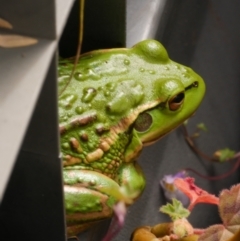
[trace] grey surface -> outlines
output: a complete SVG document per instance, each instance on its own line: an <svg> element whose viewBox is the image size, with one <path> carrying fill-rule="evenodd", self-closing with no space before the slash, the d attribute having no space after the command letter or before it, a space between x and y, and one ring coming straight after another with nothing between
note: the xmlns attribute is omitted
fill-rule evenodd
<svg viewBox="0 0 240 241"><path fill-rule="evenodd" d="M73 1L57 1L55 12L55 1L29 1L25 0L20 3L16 1L0 1L0 16L4 18L13 24L13 31L0 30L0 33L7 32L15 34L25 34L36 37L39 41L36 45L21 48L5 49L0 48L0 136L1 140L0 151L0 232L1 240L16 240L20 238L24 240L65 240L65 227L61 161L59 157L57 101L57 57L56 50L58 42L57 36L60 36L66 17ZM57 17L57 23L55 19L55 13Z"/></svg>
<svg viewBox="0 0 240 241"><path fill-rule="evenodd" d="M143 0L127 0L127 5L126 12L127 10L126 27L127 32L126 37L126 46L131 47L138 42L145 39L150 38L155 38L156 34L158 30L160 21L163 21L163 12L166 6L167 0L151 0L147 1Z"/></svg>
<svg viewBox="0 0 240 241"><path fill-rule="evenodd" d="M37 45L30 46L25 48L11 49L0 49L0 54L2 57L0 60L1 84L0 91L0 134L1 138L0 153L0 200L9 175L19 150L33 110L44 78L54 50L55 44L48 40L40 40Z"/></svg>
<svg viewBox="0 0 240 241"><path fill-rule="evenodd" d="M38 39L38 44L20 48L5 49L0 47L0 70L1 74L0 81L0 136L1 140L0 151L0 201L1 201L6 184L18 153L30 119L47 72L50 63L57 46L57 40L56 35L59 36L63 28L64 22L73 1L57 1L56 8L57 23L55 23L55 1L31 1L25 0L20 3L11 1L1 1L0 6L0 17L10 22L13 26L13 30L8 30L0 29L0 33L19 34L27 35Z"/></svg>
<svg viewBox="0 0 240 241"><path fill-rule="evenodd" d="M59 158L58 138L57 121L58 123L57 107L56 72L57 60L56 56L53 56L39 98L29 125L20 151L18 155L5 192L0 208L0 232L2 240L16 240L19 236L25 240L31 240L33 236L35 240L65 240L65 222L64 217L61 162Z"/></svg>

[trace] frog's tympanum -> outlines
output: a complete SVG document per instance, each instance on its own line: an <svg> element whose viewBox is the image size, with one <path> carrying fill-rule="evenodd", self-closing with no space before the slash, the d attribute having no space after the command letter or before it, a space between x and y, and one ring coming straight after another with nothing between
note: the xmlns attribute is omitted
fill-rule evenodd
<svg viewBox="0 0 240 241"><path fill-rule="evenodd" d="M59 67L59 89L62 93L59 98L59 112L65 200L68 234L73 235L95 222L112 216L112 206L119 201L123 201L127 204L131 204L141 193L145 186L144 176L136 161L143 147L154 142L181 124L195 112L204 95L205 87L203 79L191 69L170 60L164 47L158 42L154 40L145 40L128 49L97 50L83 55L80 59L70 83L64 88L69 80L73 66L71 60L64 60Z"/></svg>

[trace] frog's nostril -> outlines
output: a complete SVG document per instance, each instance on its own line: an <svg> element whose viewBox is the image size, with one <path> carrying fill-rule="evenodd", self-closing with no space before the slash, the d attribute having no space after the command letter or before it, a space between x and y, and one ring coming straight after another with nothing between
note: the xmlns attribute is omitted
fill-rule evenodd
<svg viewBox="0 0 240 241"><path fill-rule="evenodd" d="M177 110L181 107L184 100L185 95L182 91L181 93L179 93L171 98L169 101L169 106L170 110L175 111Z"/></svg>
<svg viewBox="0 0 240 241"><path fill-rule="evenodd" d="M193 82L192 86L194 87L198 87L199 84L198 81L194 81L196 82Z"/></svg>
<svg viewBox="0 0 240 241"><path fill-rule="evenodd" d="M185 91L190 89L193 88L197 88L199 86L199 82L198 81L194 81L194 82L185 88Z"/></svg>

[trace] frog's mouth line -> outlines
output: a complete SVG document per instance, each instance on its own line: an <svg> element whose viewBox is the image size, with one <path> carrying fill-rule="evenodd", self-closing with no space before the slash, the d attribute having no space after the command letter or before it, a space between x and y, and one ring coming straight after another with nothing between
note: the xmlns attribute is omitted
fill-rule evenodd
<svg viewBox="0 0 240 241"><path fill-rule="evenodd" d="M185 88L185 92L186 91L192 88L197 88L199 84L198 81L194 81L194 82Z"/></svg>
<svg viewBox="0 0 240 241"><path fill-rule="evenodd" d="M184 124L182 123L178 125L174 128L167 132L155 139L151 141L145 142L142 143L144 147L147 146L151 145L158 141L173 131L174 131L179 127ZM195 112L189 116L185 121L189 119L193 116L194 116L196 112Z"/></svg>

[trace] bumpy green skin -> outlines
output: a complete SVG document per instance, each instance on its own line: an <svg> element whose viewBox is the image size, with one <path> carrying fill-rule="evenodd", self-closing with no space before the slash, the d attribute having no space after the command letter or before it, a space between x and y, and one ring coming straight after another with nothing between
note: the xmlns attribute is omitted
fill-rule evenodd
<svg viewBox="0 0 240 241"><path fill-rule="evenodd" d="M73 62L65 60L59 66L59 91L64 90L59 97L59 110L61 141L61 149L63 157L65 192L65 196L68 230L69 235L74 235L83 228L84 224L94 222L112 215L112 206L119 200L131 203L133 199L140 195L146 183L141 170L135 162L143 146L155 141L176 127L193 114L199 105L204 95L205 87L203 80L189 68L176 63L170 60L166 51L160 43L154 40L146 40L139 43L130 49L123 49L101 50L91 52L82 56L76 68L73 78L65 90L64 87L69 79L73 66ZM171 99L180 93L184 93L184 99L176 110L171 109Z"/></svg>

